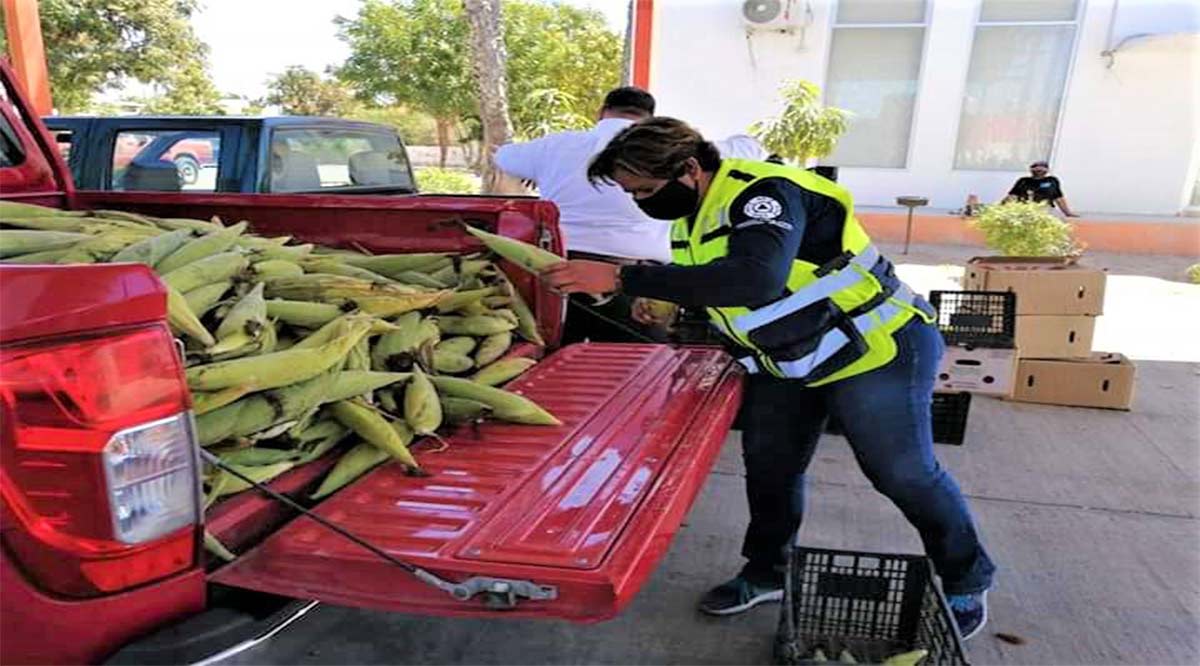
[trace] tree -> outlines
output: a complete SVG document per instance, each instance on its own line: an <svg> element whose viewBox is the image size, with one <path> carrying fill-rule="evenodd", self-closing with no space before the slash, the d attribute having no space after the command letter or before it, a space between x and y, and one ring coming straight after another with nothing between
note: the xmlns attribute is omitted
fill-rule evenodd
<svg viewBox="0 0 1200 666"><path fill-rule="evenodd" d="M220 103L221 95L213 84L203 64L199 61L193 61L170 79L166 86L166 92L162 95L145 100L143 113L154 114L185 115L203 115L222 114L224 110Z"/></svg>
<svg viewBox="0 0 1200 666"><path fill-rule="evenodd" d="M449 146L452 129L479 113L470 63L469 31L461 0L367 0L354 19L338 18L341 38L351 47L351 56L338 74L376 105L402 104L437 118L440 147ZM508 104L516 136L524 138L541 135L549 129L585 126L596 115L605 93L620 82L621 38L608 29L601 14L564 5L520 0L505 0L501 8L507 63Z"/></svg>
<svg viewBox="0 0 1200 666"><path fill-rule="evenodd" d="M785 107L780 116L757 122L751 126L750 133L756 136L767 150L784 158L804 162L810 158L825 157L833 152L840 137L848 128L848 111L834 107L824 107L821 103L820 87L804 79L785 82L782 88Z"/></svg>
<svg viewBox="0 0 1200 666"><path fill-rule="evenodd" d="M564 5L518 0L506 0L504 7L510 104L517 136L528 138L544 134L547 127L557 127L553 131L584 127L593 122L607 92L621 83L622 40L618 34L610 30L599 12Z"/></svg>
<svg viewBox="0 0 1200 666"><path fill-rule="evenodd" d="M351 56L338 72L340 78L355 85L362 96L378 105L404 104L430 115L435 119L438 144L441 150L440 163L444 167L454 125L463 117L475 111L476 105L468 60L468 29L462 10L461 0L400 0L390 3L383 0L366 0L355 19L338 18L339 36L351 47Z"/></svg>
<svg viewBox="0 0 1200 666"><path fill-rule="evenodd" d="M293 115L322 116L342 116L348 112L353 103L352 94L340 81L326 78L302 66L290 66L283 73L275 76L268 82L268 94L265 100L268 104L278 104L285 113Z"/></svg>
<svg viewBox="0 0 1200 666"><path fill-rule="evenodd" d="M508 108L506 71L507 56L500 10L500 0L464 0L464 8L471 34L471 60L477 86L480 112L483 128L483 150L484 158L482 178L484 193L495 193L501 189L497 171L490 156L494 148L512 141L513 130Z"/></svg>
<svg viewBox="0 0 1200 666"><path fill-rule="evenodd" d="M86 108L95 93L119 87L123 79L129 78L170 87L173 81L196 76L195 72L188 72L189 66L204 59L208 48L195 36L189 20L197 8L197 0L40 0L39 9L55 107L61 113L74 113ZM4 32L0 28L0 42Z"/></svg>

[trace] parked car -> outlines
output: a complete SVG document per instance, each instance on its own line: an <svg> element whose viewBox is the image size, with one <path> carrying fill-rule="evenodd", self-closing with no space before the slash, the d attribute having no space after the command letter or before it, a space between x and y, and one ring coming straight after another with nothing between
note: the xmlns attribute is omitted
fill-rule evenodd
<svg viewBox="0 0 1200 666"><path fill-rule="evenodd" d="M610 618L630 603L662 557L717 458L740 401L741 373L728 356L712 347L583 344L554 349L561 332L565 300L515 268L509 276L536 313L551 351L530 347L525 352L547 356L520 380L520 389L562 419L561 427L487 423L446 433L444 451L412 447L428 477L404 475L399 465L383 465L308 509L398 558L451 582L441 589L262 493L242 492L203 510L190 400L179 352L166 322L165 286L142 264L0 265L0 639L0 663L191 663L262 640L321 602L379 610L461 617L561 618L585 622ZM562 253L555 206L538 199L470 196L339 196L356 188L402 189L390 184L343 184L320 196L119 190L110 186L78 191L49 131L30 110L7 65L0 60L0 199L78 210L118 210L172 218L247 220L256 233L379 253L480 251L479 242L446 220L461 220ZM241 132L309 128L299 121L212 127L221 141L218 182L265 176L237 165L265 159L268 144ZM269 488L303 502L337 458L333 453L275 478ZM201 545L205 529L239 555L230 564L205 557ZM106 139L95 138L78 145L112 150Z"/></svg>
<svg viewBox="0 0 1200 666"><path fill-rule="evenodd" d="M342 194L412 194L418 191L404 145L394 128L371 123L319 117L50 116L43 119L69 165L77 187L82 190L274 193L335 192Z"/></svg>

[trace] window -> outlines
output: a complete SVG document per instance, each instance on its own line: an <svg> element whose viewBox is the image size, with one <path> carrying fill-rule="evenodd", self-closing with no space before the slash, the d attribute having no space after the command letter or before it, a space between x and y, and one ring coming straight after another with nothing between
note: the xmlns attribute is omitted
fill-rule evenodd
<svg viewBox="0 0 1200 666"><path fill-rule="evenodd" d="M410 167L406 155L396 134L360 130L307 128L303 129L280 129L273 133L271 144L269 192L301 192L331 189L382 188L415 191Z"/></svg>
<svg viewBox="0 0 1200 666"><path fill-rule="evenodd" d="M0 168L16 166L24 162L25 156L15 130L6 117L0 112ZM0 105L12 110L18 116L17 121L22 120L19 109L15 103L10 101L12 97L6 87L0 81Z"/></svg>
<svg viewBox="0 0 1200 666"><path fill-rule="evenodd" d="M0 114L0 167L12 167L21 164L24 160L24 155L15 131L6 118Z"/></svg>
<svg viewBox="0 0 1200 666"><path fill-rule="evenodd" d="M114 190L188 191L215 192L217 183L220 136L216 131L194 130L130 130L119 132L114 142L110 188Z"/></svg>
<svg viewBox="0 0 1200 666"><path fill-rule="evenodd" d="M1059 115L1076 31L1077 0L983 0L970 61L959 127L955 163L957 169L1000 170L1018 170L1039 159L1049 159Z"/></svg>
<svg viewBox="0 0 1200 666"><path fill-rule="evenodd" d="M64 161L70 162L70 157L73 138L73 132L70 130L50 130L53 136L57 147Z"/></svg>
<svg viewBox="0 0 1200 666"><path fill-rule="evenodd" d="M906 166L925 34L927 3L923 0L839 0L837 8L826 85L826 103L852 111L847 133L841 138L834 153L822 162L840 166L902 168Z"/></svg>

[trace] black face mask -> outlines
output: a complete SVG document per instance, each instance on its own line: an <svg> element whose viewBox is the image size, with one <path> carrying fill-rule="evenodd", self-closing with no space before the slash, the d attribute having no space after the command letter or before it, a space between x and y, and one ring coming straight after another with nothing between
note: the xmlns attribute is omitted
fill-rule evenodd
<svg viewBox="0 0 1200 666"><path fill-rule="evenodd" d="M689 216L696 211L699 201L698 189L686 185L677 179L673 179L653 194L641 199L634 199L637 206L650 217L662 220L673 220Z"/></svg>

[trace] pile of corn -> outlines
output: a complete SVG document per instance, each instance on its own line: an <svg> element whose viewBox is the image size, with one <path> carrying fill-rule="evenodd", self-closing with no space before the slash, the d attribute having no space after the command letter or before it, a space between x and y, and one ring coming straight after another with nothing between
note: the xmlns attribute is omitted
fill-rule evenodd
<svg viewBox="0 0 1200 666"><path fill-rule="evenodd" d="M517 337L543 345L532 311L489 257L425 253L376 255L290 243L290 238L261 238L248 233L246 222L224 227L219 221L156 218L115 211L73 212L0 201L0 264L135 262L153 267L167 287L170 326L185 341L187 382L192 393L199 443L250 478L262 483L329 452L346 440L349 446L312 496L322 498L387 460L395 459L413 474L424 474L408 449L416 436L436 436L441 426L490 418L517 423L555 425L559 420L525 397L496 387L527 371L534 359L505 356ZM492 252L534 271L561 259L538 248L469 228ZM206 507L217 499L249 488L247 482L215 467L206 471Z"/></svg>

